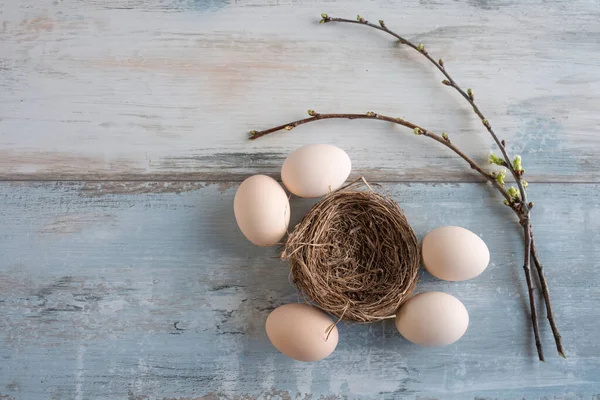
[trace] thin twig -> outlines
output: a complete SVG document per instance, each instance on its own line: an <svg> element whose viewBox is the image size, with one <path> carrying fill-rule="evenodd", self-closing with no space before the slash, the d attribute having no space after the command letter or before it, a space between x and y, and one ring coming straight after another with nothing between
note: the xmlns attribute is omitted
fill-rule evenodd
<svg viewBox="0 0 600 400"><path fill-rule="evenodd" d="M548 285L543 271L543 267L537 255L537 249L535 244L535 240L532 229L530 224L531 236L531 256L537 271L545 302L547 314L547 318L551 327L555 341L558 353L560 355L564 358L566 358L562 343L562 338L557 326L554 315L553 308L551 303Z"/></svg>
<svg viewBox="0 0 600 400"><path fill-rule="evenodd" d="M271 133L284 130L288 131L296 127L308 123L328 119L368 119L385 121L404 126L413 130L413 132L430 138L442 144L453 151L462 158L475 170L500 191L507 201L511 201L511 197L503 186L498 182L494 176L487 172L468 156L457 147L448 139L433 132L404 119L390 117L372 112L368 112L364 114L320 114L310 110L311 117L295 121L268 129L260 131L252 131L249 139L254 140Z"/></svg>
<svg viewBox="0 0 600 400"><path fill-rule="evenodd" d="M476 115L478 116L500 150L504 159L503 165L510 171L517 185L519 191L520 199L514 199L518 202L515 206L509 199L509 203L517 213L522 224L524 220L529 220L530 216L530 210L534 204L528 202L526 189L522 177L525 172L521 169L517 170L513 164L506 150L504 140L500 140L492 128L490 123L475 103L475 96L471 89L464 91L451 76L447 71L442 59L436 60L430 56L423 44L416 45L398 34L390 30L382 20L379 21L379 25L372 24L360 16L355 20L339 18L331 18L326 15L322 15L324 23L331 22L336 22L349 23L363 25L385 32L398 39L400 43L408 46L421 54L437 68L446 78L443 82L445 85L453 87L471 106ZM562 344L561 336L557 327L552 307L548 288L542 266L537 255L534 243L532 238L531 243L533 262L536 266L548 314L548 319L551 326L559 355L566 358ZM536 343L540 340L536 332ZM531 310L533 315L534 309Z"/></svg>
<svg viewBox="0 0 600 400"><path fill-rule="evenodd" d="M527 283L532 323L534 332L536 347L538 355L540 361L545 361L541 342L539 334L539 329L535 301L530 264L531 242L531 233L529 221L527 218L523 223L524 234L525 238L524 259L524 264L523 266Z"/></svg>
<svg viewBox="0 0 600 400"><path fill-rule="evenodd" d="M505 160L505 165L510 171L518 186L524 209L528 210L527 195L523 183L521 182L522 174L513 167L504 145L493 130L489 121L483 114L475 103L473 92L469 90L466 92L459 86L446 70L442 60L438 61L431 57L422 44L416 45L405 38L387 28L383 21L379 21L380 26L367 21L360 16L355 20L340 18L333 18L326 16L322 22L337 22L363 25L385 32L398 39L400 43L408 46L421 54L435 66L447 79L443 83L456 89L465 100L469 103L488 131L499 148Z"/></svg>

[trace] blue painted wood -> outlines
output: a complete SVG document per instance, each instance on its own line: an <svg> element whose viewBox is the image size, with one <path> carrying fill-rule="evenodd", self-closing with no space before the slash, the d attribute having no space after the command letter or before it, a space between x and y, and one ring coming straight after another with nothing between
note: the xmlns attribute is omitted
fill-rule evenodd
<svg viewBox="0 0 600 400"><path fill-rule="evenodd" d="M599 223L597 155L600 99L599 3L582 0L439 2L435 1L229 0L0 0L0 319L0 399L254 400L379 399L589 399L600 400ZM334 143L347 150L353 161L355 176L365 175L369 180L415 182L383 186L401 203L420 237L436 226L451 224L462 225L483 236L492 253L492 265L473 282L443 283L423 273L417 290L444 290L463 300L471 315L471 326L462 341L443 349L421 349L401 339L390 321L369 325L341 325L339 347L331 357L314 365L287 360L270 345L262 327L270 309L299 299L275 250L255 248L237 230L231 208L236 182L254 172L277 175L283 158L299 145L318 142ZM520 237L512 217L486 186L474 184L423 184L419 181L472 182L478 178L444 148L407 132L368 122L326 122L250 143L244 132L299 117L309 108L324 112L373 110L410 119L437 131L447 130L463 150L482 162L493 145L463 101L438 83L440 78L415 54L376 33L355 27L315 24L321 12L344 16L360 13L370 19L383 18L405 36L425 43L431 54L443 57L456 80L475 89L478 101L512 153L522 153L531 185L536 231L568 357L567 361L555 356L547 323L541 326L548 364L536 362L522 276ZM312 202L292 199L295 222Z"/></svg>
<svg viewBox="0 0 600 400"><path fill-rule="evenodd" d="M600 328L600 268L598 185L531 185L536 231L568 357L562 360L554 353L551 331L542 323L542 336L549 362L537 362L527 314L521 264L521 243L516 222L490 189L481 184L387 184L383 186L404 208L419 237L437 226L453 224L472 229L489 244L493 262L481 276L468 282L452 283L438 281L423 272L417 291L440 290L452 293L465 303L472 321L465 337L447 348L429 349L414 346L400 337L391 321L367 325L342 324L338 349L325 361L309 364L287 360L270 345L262 327L270 310L281 304L300 300L294 288L289 284L287 265L276 258L277 250L255 247L245 240L235 225L231 206L236 184L192 182L23 182L0 184L0 398L7 399L315 399L595 399L600 397L600 345L596 334ZM313 201L292 199L293 221L298 221Z"/></svg>

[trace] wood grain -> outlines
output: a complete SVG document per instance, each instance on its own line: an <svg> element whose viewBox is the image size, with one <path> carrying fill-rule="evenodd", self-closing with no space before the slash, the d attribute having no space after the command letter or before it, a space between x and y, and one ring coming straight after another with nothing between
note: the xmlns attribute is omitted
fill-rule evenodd
<svg viewBox="0 0 600 400"><path fill-rule="evenodd" d="M300 300L288 280L287 265L276 258L276 250L255 247L244 239L233 220L232 203L237 184L186 182L13 182L0 185L0 397L20 399L367 399L594 399L600 396L600 347L595 332L599 330L600 270L596 267L600 252L598 184L531 184L536 232L569 359L552 355L552 335L546 324L541 328L549 359L545 365L536 361L526 308L520 263L521 246L516 223L498 198L483 184L387 184L382 187L400 203L419 236L440 225L461 225L479 234L489 246L493 260L483 275L471 281L455 283L439 281L423 272L417 291L440 290L454 294L465 303L472 319L466 336L454 345L436 350L414 346L401 338L390 321L370 325L344 324L340 327L340 344L332 356L321 363L305 364L288 360L270 345L262 327L267 315L277 305ZM313 201L292 199L293 223L305 213Z"/></svg>
<svg viewBox="0 0 600 400"><path fill-rule="evenodd" d="M0 0L0 399L259 400L409 399L414 400L600 399L599 280L600 166L597 161L600 97L600 2L577 0L370 1L300 0ZM466 304L472 320L462 341L443 349L421 349L400 338L392 323L340 326L340 344L333 356L318 364L299 364L282 357L268 342L263 327L267 314L278 305L299 300L275 249L254 248L238 231L230 209L237 182L258 171L277 177L283 158L300 145L319 142L336 144L347 151L353 162L353 175L380 182L400 202L420 237L436 226L456 224L480 234L492 251L492 264L477 280L460 283L443 283L423 273L418 289L452 292ZM316 24L320 13L350 17L357 13L374 20L381 18L408 38L425 43L429 52L441 58L460 84L474 89L480 105L513 154L522 154L535 205L534 224L568 358L550 357L546 365L536 362L520 265L521 244L516 223L496 195L459 160L436 143L382 123L328 121L249 143L246 132L299 118L310 108L322 112L379 112L409 119L438 132L443 130L470 155L483 162L493 145L469 109L424 60L380 34L357 27ZM313 203L292 199L293 220L297 222ZM551 332L544 323L541 335L548 354L553 354Z"/></svg>
<svg viewBox="0 0 600 400"><path fill-rule="evenodd" d="M400 116L438 131L444 130L477 160L484 160L493 144L467 106L418 55L397 46L387 37L359 26L317 25L320 12L351 17L358 12L370 19L382 18L409 38L425 43L432 54L441 56L460 84L474 88L477 98L496 130L507 140L511 152L523 154L530 181L563 182L599 182L600 166L596 161L600 123L600 3L587 1L474 1L442 3L430 0L393 2L258 0L247 1L219 0L101 0L83 2L75 0L28 0L2 2L0 23L0 180L239 180L254 172L277 173L286 154L303 144L318 142L336 143L350 154L357 175L366 174L379 181L478 181L460 161L442 147L379 122L325 122L253 143L245 142L246 132L302 117L309 108L324 112L365 112L369 110Z"/></svg>

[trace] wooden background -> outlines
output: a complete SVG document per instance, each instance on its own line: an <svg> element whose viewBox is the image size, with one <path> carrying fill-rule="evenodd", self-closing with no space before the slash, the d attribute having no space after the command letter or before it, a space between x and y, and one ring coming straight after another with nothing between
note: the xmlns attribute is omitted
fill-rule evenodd
<svg viewBox="0 0 600 400"><path fill-rule="evenodd" d="M600 187L600 2L585 0L349 1L317 0L0 0L0 399L204 399L208 400L427 399L600 399L600 205L597 194ZM323 362L308 364L288 360L271 346L264 332L264 319L275 306L299 300L276 250L253 247L238 231L232 212L232 199L240 180L259 171L278 178L281 163L292 150L307 143L333 143L347 151L353 162L353 174L382 184L404 208L419 237L441 225L461 225L481 235L490 247L493 262L478 279L458 283L441 282L423 272L417 291L442 290L462 299L472 317L468 332L458 343L441 349L418 348L401 338L390 321L369 325L342 324L338 349ZM447 68L460 83L475 90L478 102L513 154L522 154L535 206L534 224L568 358L558 358L545 320L541 330L548 363L536 361L525 297L518 226L499 198L460 160L439 145L400 128L369 121L325 121L249 143L246 132L302 117L308 107L321 112L379 112L402 117L437 131L445 130L472 157L483 162L493 145L458 93L440 84L441 76L417 54L362 26L317 25L320 12L352 18L358 13L373 21L381 18L408 38L425 43L430 53L444 58ZM293 224L307 211L313 201L292 198Z"/></svg>

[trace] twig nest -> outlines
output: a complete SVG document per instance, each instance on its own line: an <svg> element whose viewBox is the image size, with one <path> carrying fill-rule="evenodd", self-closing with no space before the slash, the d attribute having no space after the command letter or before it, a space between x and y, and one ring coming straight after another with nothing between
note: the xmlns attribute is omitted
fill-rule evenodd
<svg viewBox="0 0 600 400"><path fill-rule="evenodd" d="M285 243L282 258L289 260L292 281L307 300L333 315L346 320L361 322L370 322L393 316L414 289L418 278L419 260L419 250L417 238L398 204L389 197L378 193L363 185L355 183L328 195L314 206L292 232Z"/></svg>

